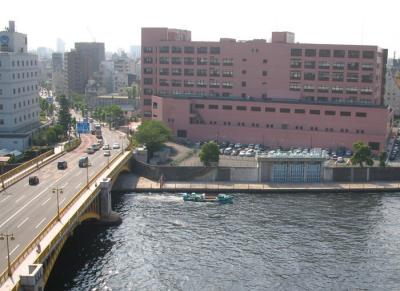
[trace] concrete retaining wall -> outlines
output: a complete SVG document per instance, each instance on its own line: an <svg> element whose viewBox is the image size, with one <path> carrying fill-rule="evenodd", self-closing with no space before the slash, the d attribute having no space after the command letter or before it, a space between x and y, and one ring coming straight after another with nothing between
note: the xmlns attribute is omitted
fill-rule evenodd
<svg viewBox="0 0 400 291"><path fill-rule="evenodd" d="M258 182L258 168L254 167L249 167L247 168L230 168L230 181L235 182Z"/></svg>

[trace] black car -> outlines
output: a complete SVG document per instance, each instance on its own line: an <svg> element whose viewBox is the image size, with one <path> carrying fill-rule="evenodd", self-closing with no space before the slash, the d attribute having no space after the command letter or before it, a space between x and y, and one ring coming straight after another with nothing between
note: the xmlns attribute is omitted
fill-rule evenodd
<svg viewBox="0 0 400 291"><path fill-rule="evenodd" d="M67 161L59 161L57 165L57 168L61 170L66 169L67 167Z"/></svg>
<svg viewBox="0 0 400 291"><path fill-rule="evenodd" d="M39 184L39 178L36 176L30 176L29 179L29 185L35 185Z"/></svg>

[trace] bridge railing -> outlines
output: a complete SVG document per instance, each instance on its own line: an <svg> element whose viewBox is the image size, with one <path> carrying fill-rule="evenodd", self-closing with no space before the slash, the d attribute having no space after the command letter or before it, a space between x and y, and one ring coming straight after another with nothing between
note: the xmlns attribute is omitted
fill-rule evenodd
<svg viewBox="0 0 400 291"><path fill-rule="evenodd" d="M23 251L10 265L11 272L14 272L16 269L29 254L36 248L38 244L50 231L58 221L56 215L46 226L29 244ZM92 193L89 198L78 210L73 216L74 219L69 220L63 227L63 230L67 225L69 226L81 213L83 208L83 212L95 196L99 193L100 189L99 185ZM67 205L60 209L60 217L62 218L64 215L73 205L78 199L87 189L86 185L78 192L77 192ZM52 241L46 249L45 248L46 252L42 252L41 256L39 256L40 260L46 255L46 257L48 253L54 245L54 242L58 242L61 237L63 232L61 230L57 235ZM89 180L89 186L101 175L108 169L108 165L103 168ZM7 280L8 276L7 269L0 276L0 286ZM110 162L110 166L111 165L125 152L121 152L113 158Z"/></svg>

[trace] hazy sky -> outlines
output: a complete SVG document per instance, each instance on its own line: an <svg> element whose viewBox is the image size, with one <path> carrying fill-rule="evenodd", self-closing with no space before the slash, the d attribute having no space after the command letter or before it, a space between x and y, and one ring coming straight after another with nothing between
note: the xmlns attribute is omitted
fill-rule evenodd
<svg viewBox="0 0 400 291"><path fill-rule="evenodd" d="M28 34L29 49L44 46L55 49L57 36L65 41L67 49L73 46L74 42L83 41L92 41L105 42L107 52L120 48L127 50L132 45L140 44L140 27L163 27L180 28L192 30L192 40L217 40L221 37L229 37L243 40L247 39L262 38L270 39L272 31L291 31L295 33L297 42L314 43L335 43L376 45L389 49L389 56L393 57L393 50L400 56L400 0L382 0L378 1L366 0L232 0L155 0L151 1L129 0L68 0L64 1L52 0L3 0L0 6L1 15L0 24L2 28L8 25L8 20L15 20L17 31Z"/></svg>

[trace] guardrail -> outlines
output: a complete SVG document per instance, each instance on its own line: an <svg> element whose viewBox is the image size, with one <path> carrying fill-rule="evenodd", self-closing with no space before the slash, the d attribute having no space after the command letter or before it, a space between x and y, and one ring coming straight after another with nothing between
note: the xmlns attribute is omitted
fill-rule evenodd
<svg viewBox="0 0 400 291"><path fill-rule="evenodd" d="M13 272L28 255L32 251L36 248L38 243L44 238L58 221L57 216L55 216L46 226L28 245L23 251L10 265L11 272ZM58 242L64 233L65 227L71 225L75 220L87 207L94 197L99 193L100 189L100 185L97 186L89 197L68 222L63 226L62 230L52 241L45 249L46 251L43 251L41 256L38 257L39 262L47 252L50 251L54 244L54 242ZM86 184L70 201L67 205L60 209L60 217L62 217L72 206L81 195L87 190ZM89 180L89 186L101 175L108 169L108 165L104 166L96 175ZM7 280L8 276L8 272L6 269L0 276L0 286ZM110 166L111 165L125 152L121 152L113 158L110 162Z"/></svg>
<svg viewBox="0 0 400 291"><path fill-rule="evenodd" d="M44 161L47 157L51 156L54 152L54 150L51 150L27 162L8 172L0 176L1 186L3 190L8 187L14 184L27 176L38 169L50 163L61 156L65 154L65 152L63 151L57 154L56 154L49 159L48 160ZM11 172L20 167L22 167L20 169L12 174L9 174ZM4 179L3 175L7 175L8 174L8 181L7 182L5 181L7 178ZM28 168L27 172L26 170L22 175L17 175L22 172ZM30 170L29 167L36 164L36 167L32 167Z"/></svg>

